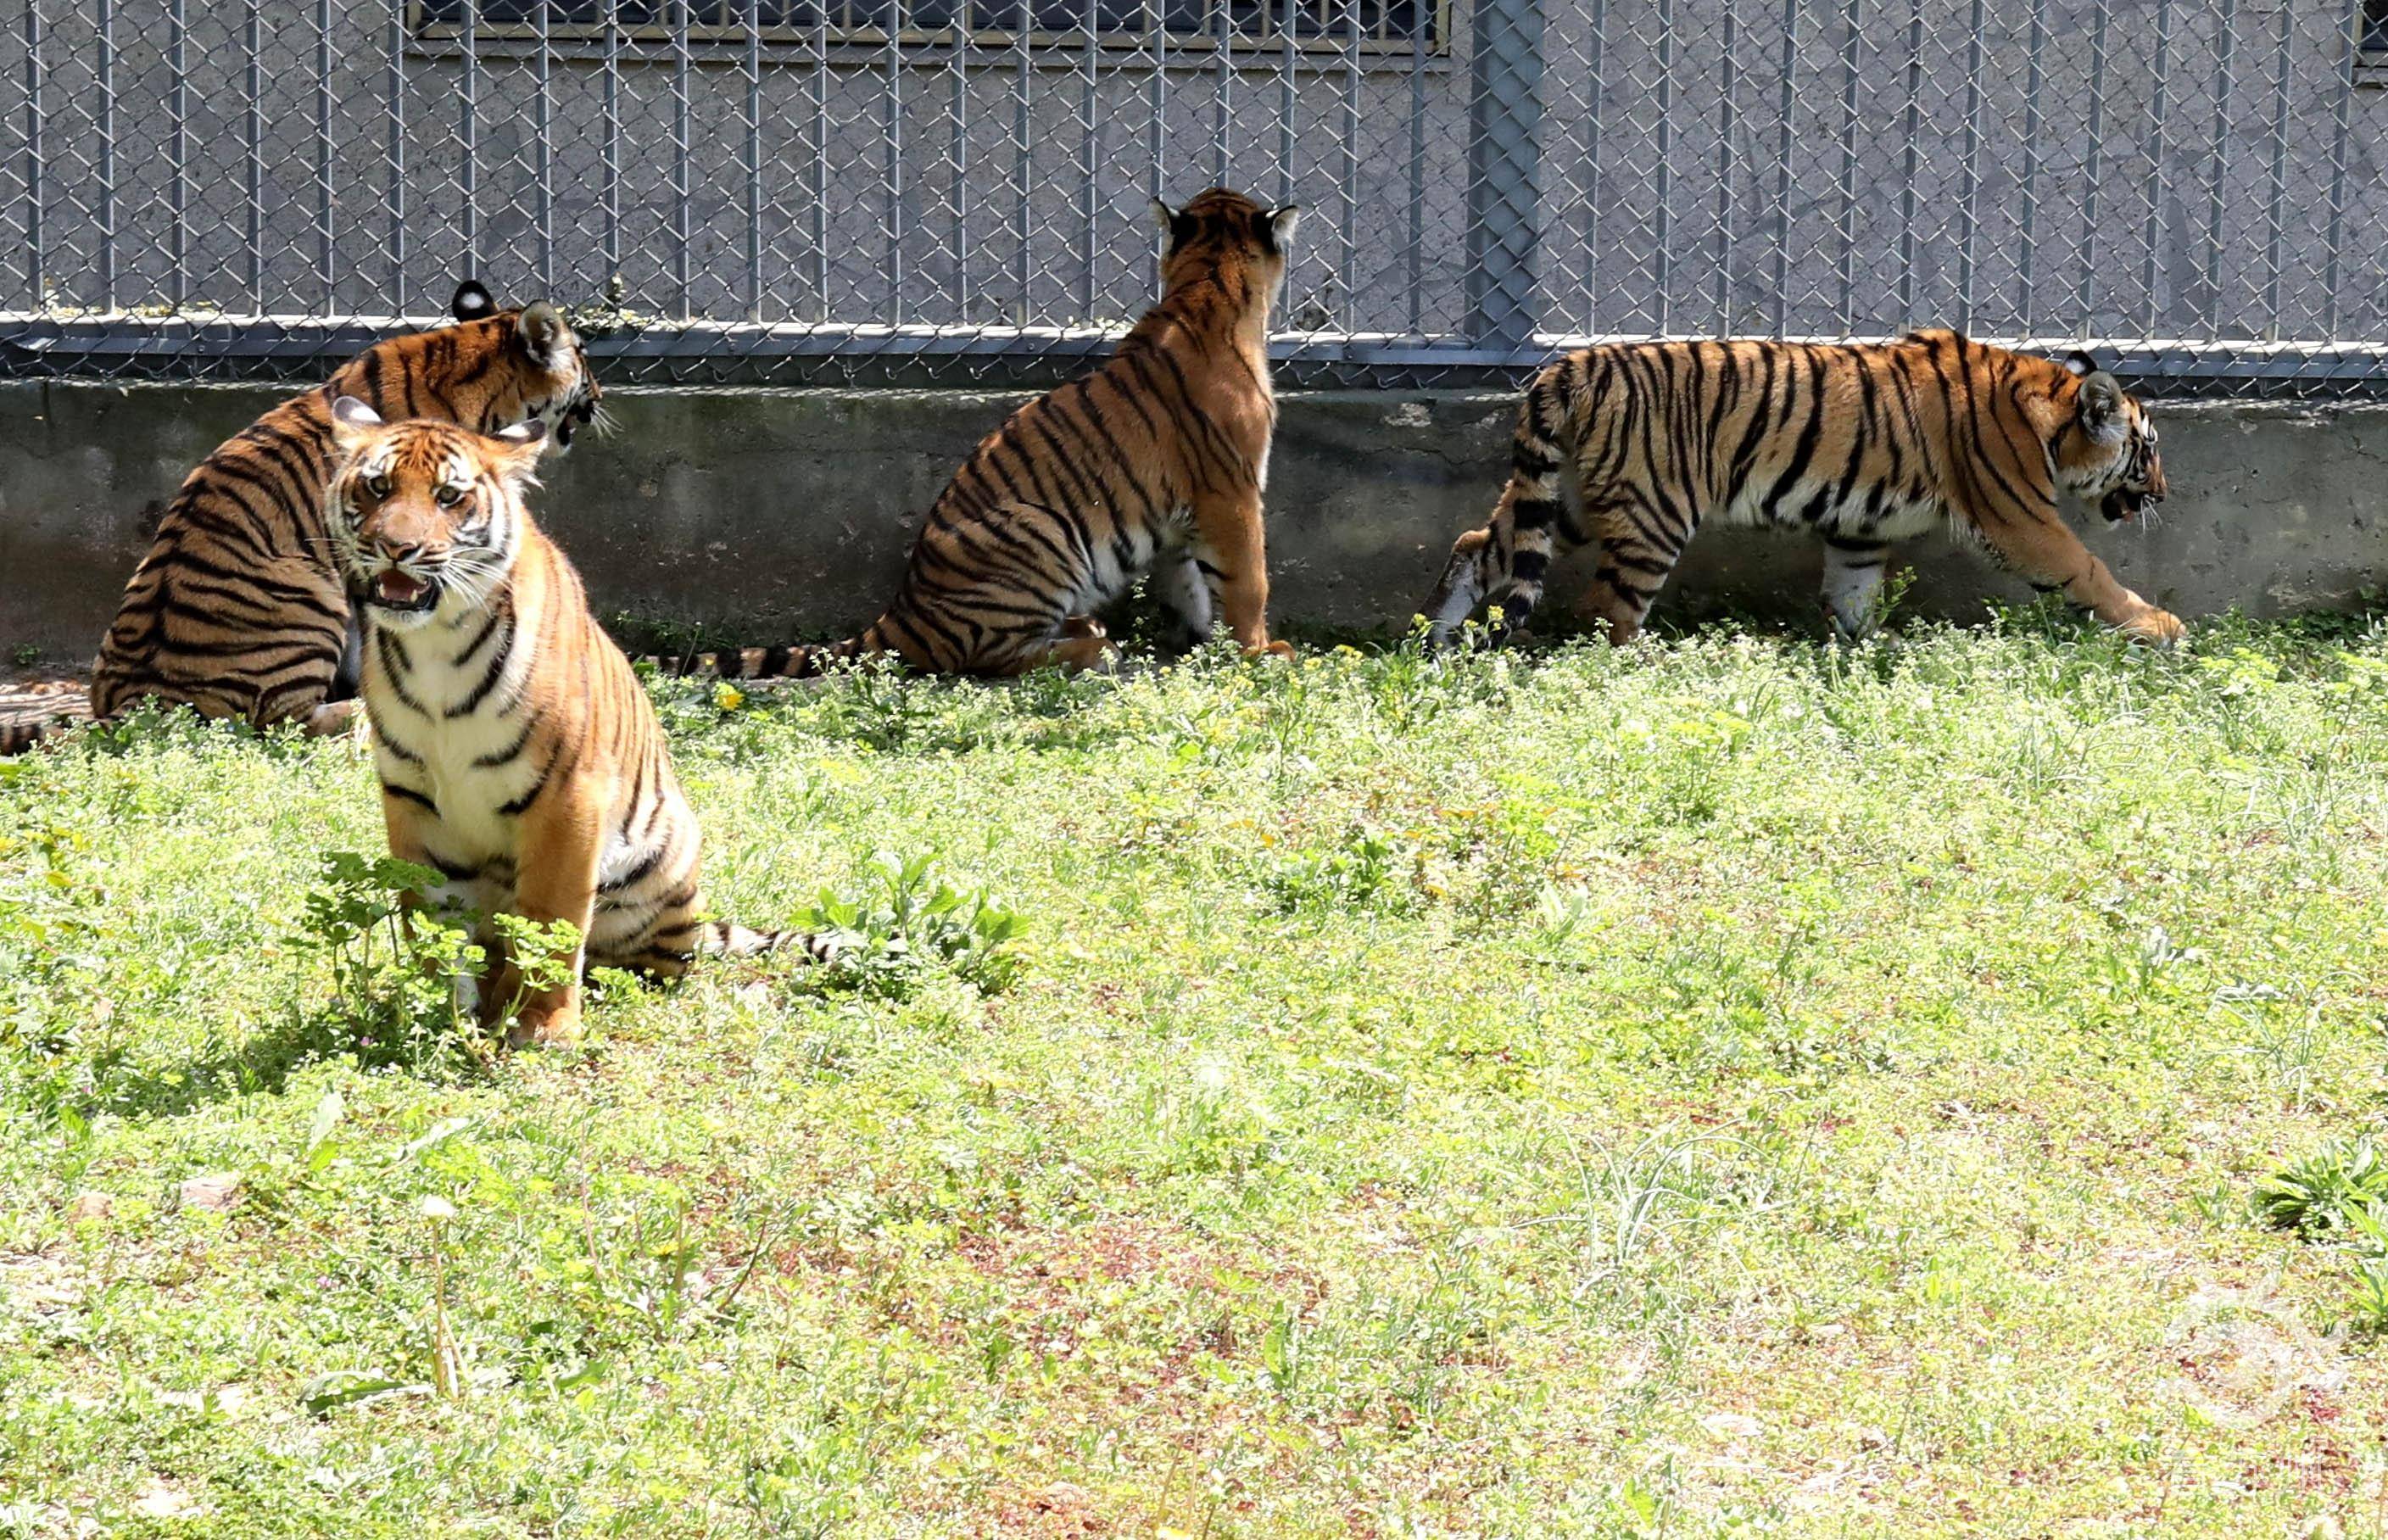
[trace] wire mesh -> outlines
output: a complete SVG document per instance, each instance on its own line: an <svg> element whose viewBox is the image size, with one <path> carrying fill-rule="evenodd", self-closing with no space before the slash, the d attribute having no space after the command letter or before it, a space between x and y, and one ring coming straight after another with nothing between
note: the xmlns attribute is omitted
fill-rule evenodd
<svg viewBox="0 0 2388 1540"><path fill-rule="evenodd" d="M1307 210L1279 320L1280 378L1296 386L1425 386L1505 379L1583 339L1721 334L1863 338L1937 324L2029 347L2104 349L2145 385L2314 395L2388 389L2388 0L26 0L0 30L0 373L231 379L314 377L375 337L431 321L461 275L571 307L610 381L1036 385L1083 368L1151 299L1158 252L1145 203L1221 183Z"/></svg>

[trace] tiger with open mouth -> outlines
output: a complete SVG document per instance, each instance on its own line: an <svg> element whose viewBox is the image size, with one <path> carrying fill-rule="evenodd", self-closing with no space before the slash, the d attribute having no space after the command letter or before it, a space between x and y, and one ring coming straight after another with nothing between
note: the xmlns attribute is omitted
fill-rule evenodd
<svg viewBox="0 0 2388 1540"><path fill-rule="evenodd" d="M554 448L567 447L579 428L603 422L602 395L575 329L553 302L501 310L483 285L467 280L451 302L455 325L381 341L345 365L324 384L283 402L216 450L191 473L159 518L150 548L133 575L95 662L90 698L94 716L108 720L146 698L190 706L210 719L242 719L260 727L296 719L316 733L342 732L352 719L359 666L355 620L331 558L322 501L337 456L331 404L348 396L394 416L439 418L489 433L531 420L542 423ZM21 752L48 734L51 724L31 723L0 731L0 753Z"/></svg>
<svg viewBox="0 0 2388 1540"><path fill-rule="evenodd" d="M699 952L756 953L791 946L823 960L835 943L802 933L762 933L705 916L699 883L700 835L652 705L625 655L591 617L578 575L524 507L546 430L538 418L488 436L429 420L385 424L366 402L343 397L333 411L344 459L327 500L337 566L355 599L364 630L362 696L370 719L389 846L394 856L438 871L446 881L437 897L481 916L483 945L498 948L487 918L501 912L578 927L582 943L564 982L528 993L509 1034L518 1042L566 1042L578 1031L580 966L589 961L675 975ZM489 1026L523 989L520 961L510 958L483 979L480 1015Z"/></svg>

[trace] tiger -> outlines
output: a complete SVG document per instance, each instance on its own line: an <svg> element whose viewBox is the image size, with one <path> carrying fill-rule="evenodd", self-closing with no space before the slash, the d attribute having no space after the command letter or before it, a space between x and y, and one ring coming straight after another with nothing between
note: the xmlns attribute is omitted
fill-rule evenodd
<svg viewBox="0 0 2388 1540"><path fill-rule="evenodd" d="M980 443L929 511L896 598L860 634L834 644L730 650L659 662L674 672L709 664L721 677L808 677L833 661L893 655L920 672L1010 676L1050 663L1072 668L1100 668L1113 656L1106 628L1092 616L1147 572L1179 647L1208 641L1217 613L1247 655L1285 657L1292 649L1269 636L1263 501L1277 412L1267 356L1268 323L1301 210L1292 205L1268 210L1226 188L1212 188L1176 210L1155 198L1151 213L1166 237L1160 297L1099 369L1023 405Z"/></svg>
<svg viewBox="0 0 2388 1540"><path fill-rule="evenodd" d="M702 917L699 826L678 781L653 706L627 657L592 618L579 577L523 505L548 429L537 415L489 437L448 422L387 422L360 398L339 397L330 410L340 460L325 504L335 564L363 622L362 699L369 721L389 849L396 858L438 871L443 881L426 901L482 915L480 941L499 955L486 917L503 911L545 923L571 922L582 938L563 983L531 990L508 1033L516 1045L567 1043L580 1027L580 969L591 961L674 976L700 951L746 955L792 947L826 961L835 944L809 934L760 932ZM524 986L517 957L485 973L478 1009L490 1025Z"/></svg>
<svg viewBox="0 0 2388 1540"><path fill-rule="evenodd" d="M1461 535L1422 610L1432 643L1442 644L1482 605L1498 605L1501 631L1523 627L1539 605L1554 547L1599 546L1585 610L1620 646L1638 634L1647 609L1701 522L1811 531L1825 543L1822 602L1837 637L1853 643L1874 630L1890 546L1942 523L2007 568L2138 641L2167 646L2183 636L2183 622L2120 583L2059 517L2059 492L2096 503L2108 522L2131 521L2167 494L2157 431L2144 408L2086 352L2062 363L1974 342L1954 331L1936 328L1886 343L1826 345L1756 339L1605 344L1579 350L1542 368L1524 394L1512 443L1512 471L1488 524ZM1561 467L1572 461L1577 507L1562 502Z"/></svg>
<svg viewBox="0 0 2388 1540"><path fill-rule="evenodd" d="M149 550L133 573L94 666L89 702L95 719L113 719L145 697L261 726L297 719L313 733L337 733L351 725L358 664L356 626L329 557L321 498L334 461L331 404L347 395L399 415L439 417L489 431L533 418L552 425L554 446L568 447L577 428L600 420L602 395L574 329L557 306L543 300L518 311L499 310L486 286L468 278L451 301L456 325L379 342L343 366L327 383L284 401L219 448L192 471L159 518ZM20 752L46 734L46 724L26 724L0 742L0 751Z"/></svg>

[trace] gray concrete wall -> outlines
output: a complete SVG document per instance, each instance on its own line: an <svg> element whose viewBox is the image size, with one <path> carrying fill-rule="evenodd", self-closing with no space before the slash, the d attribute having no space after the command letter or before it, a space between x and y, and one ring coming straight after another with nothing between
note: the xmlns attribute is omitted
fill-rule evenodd
<svg viewBox="0 0 2388 1540"><path fill-rule="evenodd" d="M620 435L581 444L549 472L535 510L587 576L601 614L730 625L760 640L851 628L869 618L897 579L917 519L963 457L1020 398L956 392L610 392ZM2084 525L2086 540L2137 589L2188 616L2240 607L2262 615L2358 605L2388 584L2388 407L2178 402L2158 409L2173 496L2155 529ZM1506 396L1353 394L1286 396L1268 507L1276 613L1280 623L1393 627L1406 622L1458 530L1485 517L1503 478L1514 402ZM0 649L31 643L55 659L88 656L144 544L138 527L144 505L170 495L189 466L277 399L260 388L0 383ZM1732 608L1814 629L1817 551L1800 539L1713 529L1700 537L1659 606L1662 617ZM1962 550L1933 538L1901 553L1919 571L1909 605L1920 613L1973 617L1985 594L2028 595ZM1553 593L1570 594L1569 568L1562 565Z"/></svg>

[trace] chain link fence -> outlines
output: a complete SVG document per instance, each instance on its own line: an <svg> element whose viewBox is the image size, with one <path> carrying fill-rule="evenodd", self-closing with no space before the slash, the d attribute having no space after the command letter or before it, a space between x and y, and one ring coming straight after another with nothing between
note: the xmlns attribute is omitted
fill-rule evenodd
<svg viewBox="0 0 2388 1540"><path fill-rule="evenodd" d="M609 382L1035 385L1083 368L1151 299L1158 253L1146 203L1221 184L1306 208L1277 347L1286 384L1406 387L1505 381L1583 339L1731 333L1849 338L1937 324L2033 347L2104 349L2146 387L2318 395L2388 390L2388 0L26 0L0 35L0 372L19 375L313 378L375 337L436 318L460 275L572 307Z"/></svg>

